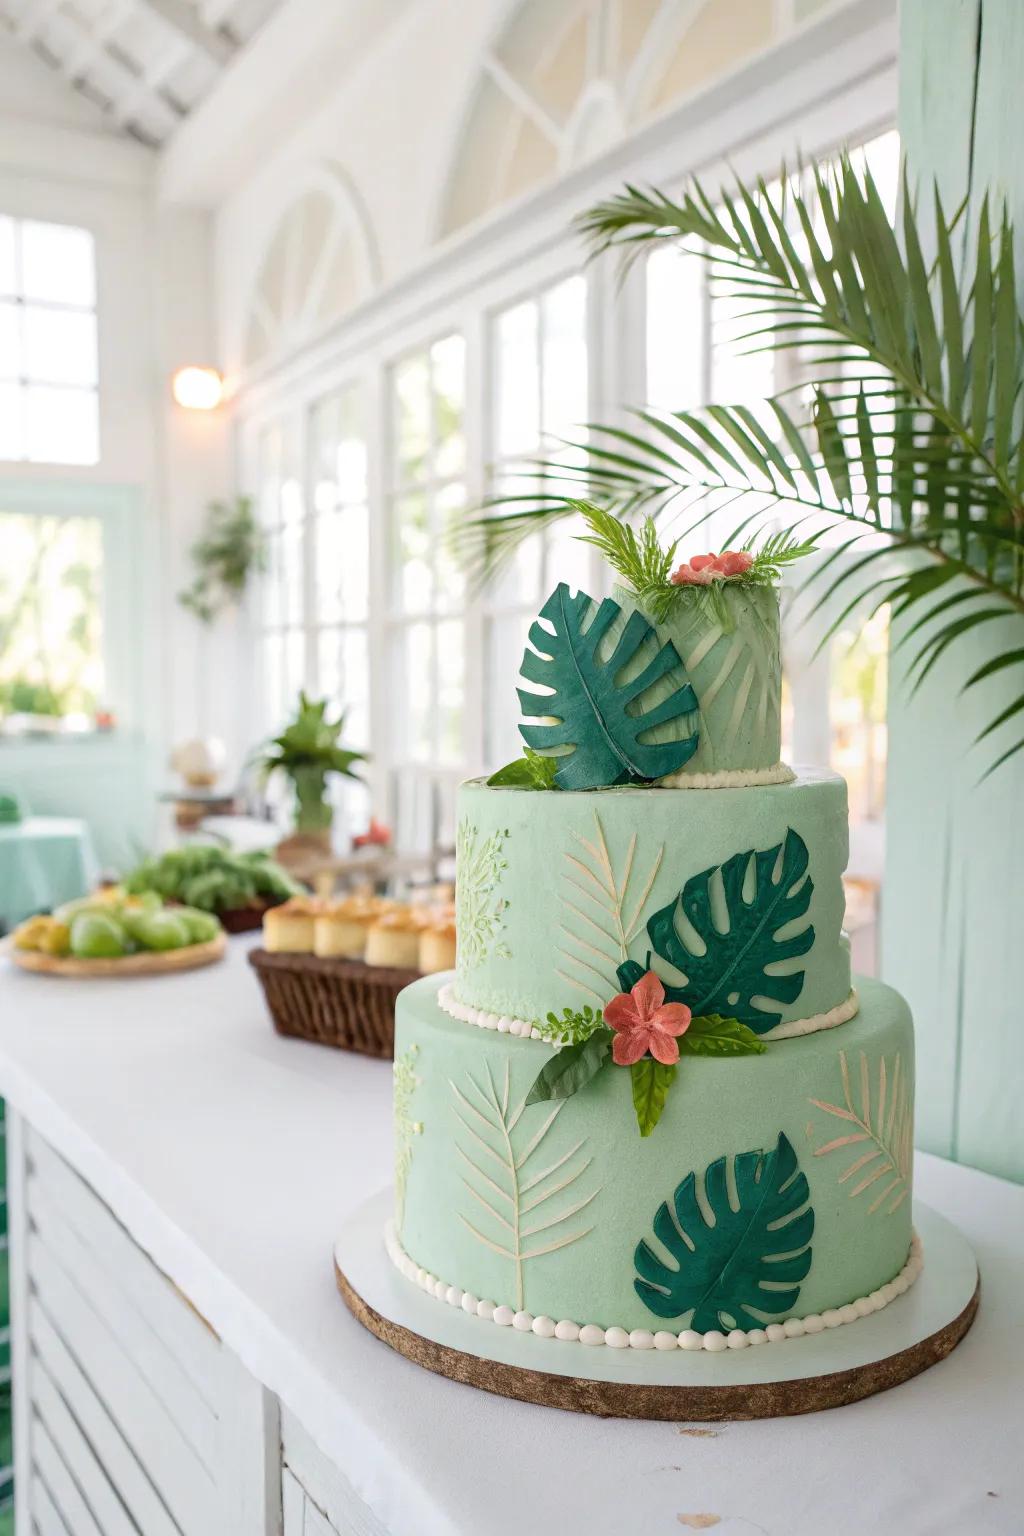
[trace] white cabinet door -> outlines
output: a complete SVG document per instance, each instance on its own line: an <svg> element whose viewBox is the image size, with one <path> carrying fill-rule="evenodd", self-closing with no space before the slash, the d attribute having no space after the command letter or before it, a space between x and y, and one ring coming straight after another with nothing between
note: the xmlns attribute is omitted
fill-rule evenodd
<svg viewBox="0 0 1024 1536"><path fill-rule="evenodd" d="M389 1536L387 1531L341 1473L316 1447L304 1429L287 1410L281 1410L282 1486L284 1517L283 1536Z"/></svg>
<svg viewBox="0 0 1024 1536"><path fill-rule="evenodd" d="M91 1187L17 1116L10 1116L8 1168L10 1191L17 1529L67 1536L276 1536L280 1529L280 1452L276 1405L133 1239Z"/></svg>

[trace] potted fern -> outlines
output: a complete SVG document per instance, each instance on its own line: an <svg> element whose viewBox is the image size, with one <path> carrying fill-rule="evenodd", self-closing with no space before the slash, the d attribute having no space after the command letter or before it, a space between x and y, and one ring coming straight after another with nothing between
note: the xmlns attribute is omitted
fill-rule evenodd
<svg viewBox="0 0 1024 1536"><path fill-rule="evenodd" d="M266 782L276 773L282 773L290 780L294 797L294 836L280 846L278 855L320 850L330 851L333 810L328 794L328 782L334 774L358 780L353 764L367 760L365 753L340 745L346 715L342 712L334 721L327 716L327 699L312 700L301 691L295 718L256 757L256 764Z"/></svg>
<svg viewBox="0 0 1024 1536"><path fill-rule="evenodd" d="M845 157L813 168L807 197L785 170L770 189L763 180L710 195L696 180L680 199L631 187L583 214L578 226L593 254L618 251L628 265L662 239L690 241L694 259L710 261L715 293L739 304L742 336L751 351L796 349L812 381L767 400L763 412L725 403L675 413L638 410L629 425L591 425L586 438L529 467L529 489L493 498L468 528L469 558L485 576L522 538L588 500L624 521L645 513L694 529L714 511L735 501L738 527L725 543L783 527L791 541L830 527L841 533L804 585L817 587L812 611L839 609L822 643L856 610L871 613L889 603L912 684L918 688L946 651L982 634L987 654L964 678L963 691L1015 679L1016 686L993 694L978 742L984 742L988 774L1024 748L1024 736L1001 731L1024 712L1024 332L1015 290L1014 235L1004 215L994 221L986 197L969 231L963 208L949 216L936 190L927 203L935 257L926 261L914 196L904 176L900 216L894 229L871 174Z"/></svg>

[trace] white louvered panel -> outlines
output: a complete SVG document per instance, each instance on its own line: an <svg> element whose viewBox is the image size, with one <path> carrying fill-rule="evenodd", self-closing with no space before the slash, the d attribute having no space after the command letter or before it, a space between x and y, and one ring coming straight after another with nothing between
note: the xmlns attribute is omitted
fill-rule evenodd
<svg viewBox="0 0 1024 1536"><path fill-rule="evenodd" d="M148 1536L179 1536L180 1530L128 1442L59 1336L37 1307L32 1309L30 1374L36 1411L52 1426L52 1410L47 1407L40 1383L45 1380L51 1392L57 1394L106 1471L137 1528Z"/></svg>
<svg viewBox="0 0 1024 1536"><path fill-rule="evenodd" d="M107 1514L112 1498L115 1505L115 1521L102 1528L93 1512L103 1474L96 1464L88 1465L77 1446L66 1448L64 1456L58 1451L45 1424L36 1419L33 1425L34 1455L39 1478L46 1488L65 1525L76 1536L135 1536L135 1530L126 1520L123 1510L116 1507L116 1500L108 1486L106 1491Z"/></svg>
<svg viewBox="0 0 1024 1536"><path fill-rule="evenodd" d="M108 1279L122 1289L128 1283L132 1307L142 1315L182 1372L186 1374L201 1397L215 1410L218 1397L210 1370L212 1332L184 1300L170 1281L155 1267L94 1192L43 1140L30 1131L27 1138L32 1168L29 1180L34 1190L45 1191L60 1208L63 1217L85 1243Z"/></svg>
<svg viewBox="0 0 1024 1536"><path fill-rule="evenodd" d="M300 1423L288 1411L281 1411L281 1447L284 1464L282 1479L285 1513L284 1536L388 1536L385 1529L338 1468L321 1453Z"/></svg>
<svg viewBox="0 0 1024 1536"><path fill-rule="evenodd" d="M31 1511L32 1528L31 1536L75 1536L63 1522L45 1485L37 1473L33 1473L27 1503ZM16 1536L21 1536L20 1525Z"/></svg>

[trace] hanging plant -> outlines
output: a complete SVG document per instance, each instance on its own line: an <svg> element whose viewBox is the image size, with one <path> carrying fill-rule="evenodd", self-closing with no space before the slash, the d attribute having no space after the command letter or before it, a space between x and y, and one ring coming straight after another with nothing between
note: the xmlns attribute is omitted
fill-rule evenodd
<svg viewBox="0 0 1024 1536"><path fill-rule="evenodd" d="M992 655L965 680L965 691L1009 667L1023 680L1012 701L987 721L978 742L1024 711L1024 332L1016 298L1013 235L1005 216L994 231L987 197L968 239L934 194L935 259L927 263L910 188L904 180L899 232L891 224L873 177L844 158L812 168L812 195L800 195L785 168L770 190L763 180L712 196L696 180L680 200L630 187L585 213L579 226L593 253L620 250L627 265L665 238L695 243L694 259L709 260L716 294L740 306L741 336L752 352L798 348L817 378L807 386L769 398L762 413L727 403L679 413L636 412L636 426L590 426L587 439L529 468L535 489L494 498L469 528L470 556L485 575L525 537L556 518L572 515L580 498L598 501L614 518L692 514L691 531L722 506L742 498L743 519L728 543L793 509L788 536L829 525L847 532L804 585L821 583L815 613L841 592L847 598L821 644L858 608L888 605L902 626L908 673L916 690L945 652L985 625ZM995 755L989 773L1024 747L1023 736ZM965 251L962 273L953 250L954 234Z"/></svg>
<svg viewBox="0 0 1024 1536"><path fill-rule="evenodd" d="M196 572L192 584L179 595L179 602L205 624L210 624L223 609L241 600L252 575L264 572L267 564L266 541L249 497L237 497L232 503L214 502L209 505L205 533L190 549Z"/></svg>

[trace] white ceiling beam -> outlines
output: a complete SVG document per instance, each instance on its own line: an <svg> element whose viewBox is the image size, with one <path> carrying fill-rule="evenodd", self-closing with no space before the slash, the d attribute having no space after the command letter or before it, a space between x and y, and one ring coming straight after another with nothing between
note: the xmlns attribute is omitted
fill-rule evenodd
<svg viewBox="0 0 1024 1536"><path fill-rule="evenodd" d="M154 95L178 66L191 56L191 47L183 38L169 45L162 57L136 82L134 89L127 91L112 104L110 113L115 123L120 127L126 126L138 113L141 107L151 107Z"/></svg>
<svg viewBox="0 0 1024 1536"><path fill-rule="evenodd" d="M205 54L220 67L226 66L235 55L237 50L234 44L220 32L206 25L201 19L196 9L185 0L135 0L140 9L158 17L180 37Z"/></svg>
<svg viewBox="0 0 1024 1536"><path fill-rule="evenodd" d="M537 100L491 51L485 51L481 61L484 69L513 104L534 123L540 131L556 148L560 148L564 137L563 130Z"/></svg>
<svg viewBox="0 0 1024 1536"><path fill-rule="evenodd" d="M45 28L49 20L60 7L64 0L36 0L35 4L29 6L14 29L19 39L29 43L35 40Z"/></svg>

